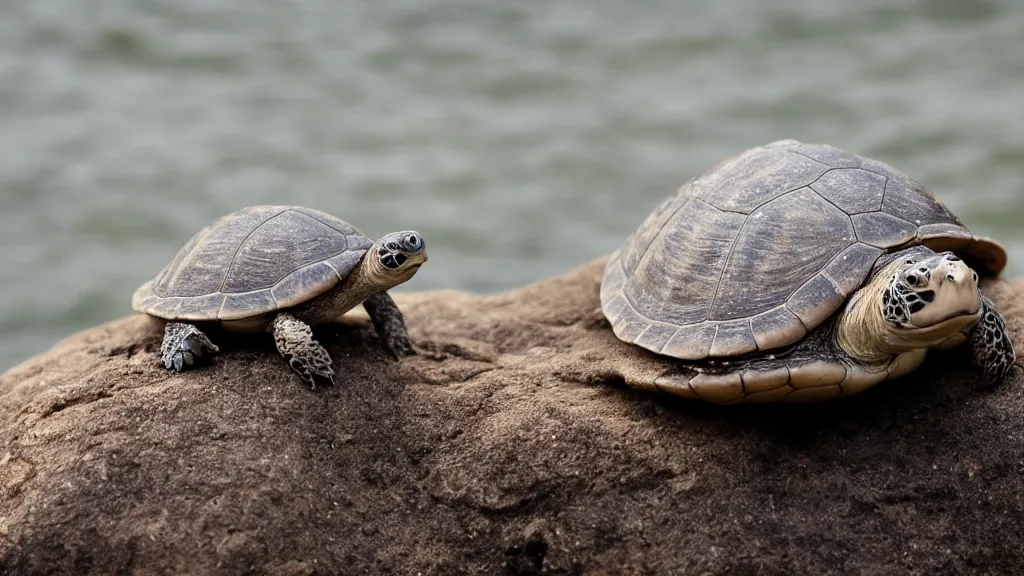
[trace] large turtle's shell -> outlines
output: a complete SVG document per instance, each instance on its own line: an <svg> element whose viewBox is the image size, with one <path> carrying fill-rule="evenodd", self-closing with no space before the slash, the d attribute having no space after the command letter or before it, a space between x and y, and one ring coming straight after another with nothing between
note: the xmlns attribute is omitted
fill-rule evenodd
<svg viewBox="0 0 1024 576"><path fill-rule="evenodd" d="M348 275L373 242L353 226L328 214L312 209L294 206L252 206L224 216L195 235L155 279L141 286L134 294L132 302L134 310L170 320L203 321L248 319L304 302L327 291Z"/></svg>
<svg viewBox="0 0 1024 576"><path fill-rule="evenodd" d="M657 208L607 263L601 287L602 308L619 339L661 354L687 360L731 356L793 344L831 315L864 283L875 262L884 253L921 243L936 251L954 250L981 274L998 274L1007 261L1003 247L990 240L973 236L931 192L889 166L833 147L786 140L755 148L726 161L691 182Z"/></svg>

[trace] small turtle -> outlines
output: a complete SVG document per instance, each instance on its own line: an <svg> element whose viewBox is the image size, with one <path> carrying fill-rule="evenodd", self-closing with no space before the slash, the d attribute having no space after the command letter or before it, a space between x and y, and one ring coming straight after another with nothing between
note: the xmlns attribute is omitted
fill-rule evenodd
<svg viewBox="0 0 1024 576"><path fill-rule="evenodd" d="M326 350L312 337L311 327L335 321L362 302L387 350L396 357L413 353L402 314L386 291L410 279L427 259L424 239L415 231L393 232L374 242L350 224L323 212L296 206L251 206L222 217L195 235L155 279L140 286L132 297L133 310L167 320L161 351L164 367L178 371L194 365L196 359L219 350L200 329L200 324L220 324L227 332L270 332L281 355L301 378L315 387L317 376L334 384L332 361Z"/></svg>
<svg viewBox="0 0 1024 576"><path fill-rule="evenodd" d="M1001 381L1016 359L1002 317L978 288L979 274L996 277L1007 261L1004 249L992 240L973 236L936 196L890 166L833 147L786 140L746 151L684 185L677 194L660 205L606 264L600 290L601 308L619 339L676 360L666 372L638 385L721 403L821 400L854 394L888 378L894 378L918 368L929 348L947 348L966 342L986 384Z"/></svg>

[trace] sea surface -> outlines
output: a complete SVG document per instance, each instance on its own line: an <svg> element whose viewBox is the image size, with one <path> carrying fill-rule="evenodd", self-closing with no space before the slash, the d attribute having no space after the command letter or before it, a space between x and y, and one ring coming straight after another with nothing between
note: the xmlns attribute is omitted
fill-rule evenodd
<svg viewBox="0 0 1024 576"><path fill-rule="evenodd" d="M349 0L0 0L0 371L81 329L128 314L134 288L154 275L192 234L221 214L256 203L297 203L339 215L373 236L410 227L423 232L431 260L403 290L454 288L489 294L562 273L616 248L662 198L716 162L750 147L785 137L831 143L889 163L936 191L974 232L999 238L1012 253L1008 276L1024 275L1024 3L1019 0L715 0L567 0L551 1Z"/></svg>

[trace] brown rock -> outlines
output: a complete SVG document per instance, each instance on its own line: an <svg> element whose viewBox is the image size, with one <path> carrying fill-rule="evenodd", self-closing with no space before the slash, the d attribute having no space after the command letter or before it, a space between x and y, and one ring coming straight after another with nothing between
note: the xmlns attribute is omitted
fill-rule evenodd
<svg viewBox="0 0 1024 576"><path fill-rule="evenodd" d="M397 364L380 351L366 320L358 319L319 336L336 359L340 385L313 393L289 372L267 338L219 340L225 350L210 367L177 376L158 365L159 324L136 315L77 335L6 373L0 382L0 567L4 573L270 574L653 573L807 574L1022 573L1024 563L1024 397L1019 370L995 391L975 392L963 353L938 354L913 376L825 405L721 407L632 389L623 384L657 368L644 353L616 341L597 311L601 261L562 277L484 299L451 291L406 295L399 299L421 354ZM1024 283L999 283L988 290L1006 315L1019 350L1024 322Z"/></svg>

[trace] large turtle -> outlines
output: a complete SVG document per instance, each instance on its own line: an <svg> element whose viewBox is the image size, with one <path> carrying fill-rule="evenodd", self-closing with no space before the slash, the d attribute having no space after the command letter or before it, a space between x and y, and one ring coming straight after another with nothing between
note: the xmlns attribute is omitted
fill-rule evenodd
<svg viewBox="0 0 1024 576"><path fill-rule="evenodd" d="M936 196L890 166L832 147L785 140L743 152L684 185L677 194L660 205L607 263L600 290L601 307L619 339L677 361L653 382L640 384L684 396L723 403L820 400L857 393L885 379L897 377L918 367L929 348L946 348L966 342L986 384L1002 380L1016 358L1001 316L978 288L978 274L997 276L1006 263L1005 251L997 242L972 235Z"/></svg>
<svg viewBox="0 0 1024 576"><path fill-rule="evenodd" d="M133 295L132 306L137 311L167 320L161 351L164 367L178 371L194 365L196 359L219 350L199 328L204 324L219 324L229 332L272 332L278 351L302 378L315 387L317 376L333 383L334 373L329 353L312 337L311 327L335 321L362 302L387 350L396 357L413 353L402 314L386 291L410 279L427 259L424 240L416 231L393 232L374 242L348 223L323 212L296 206L252 206L224 216L196 234L154 279L142 285Z"/></svg>

